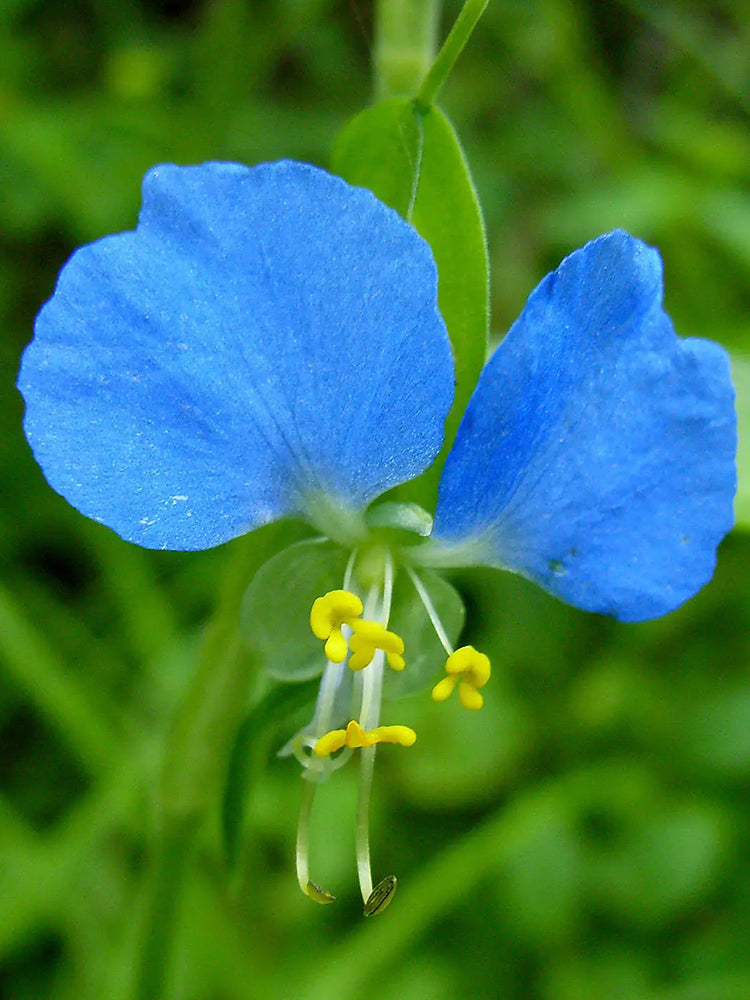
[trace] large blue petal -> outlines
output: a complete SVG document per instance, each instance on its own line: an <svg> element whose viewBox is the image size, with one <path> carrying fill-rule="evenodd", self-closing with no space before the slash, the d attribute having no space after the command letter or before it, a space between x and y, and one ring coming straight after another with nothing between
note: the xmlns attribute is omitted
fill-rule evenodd
<svg viewBox="0 0 750 1000"><path fill-rule="evenodd" d="M350 510L362 508L383 491L422 472L438 452L453 391L451 347L436 305L437 275L429 247L404 221L366 192L311 166L284 162L251 168L222 162L193 167L160 166L146 175L138 230L106 238L76 252L62 271L55 293L38 316L34 340L25 353L18 384L27 401L26 434L51 485L84 513L143 546L186 550L210 547L284 515L315 515L321 495Z"/></svg>
<svg viewBox="0 0 750 1000"><path fill-rule="evenodd" d="M488 363L468 407L442 477L433 535L446 546L457 546L453 559L491 564L519 572L575 606L632 621L656 617L680 605L712 576L717 544L732 525L736 440L733 394L725 351L708 341L677 338L662 305L662 271L659 253L623 232L613 232L573 253L535 289L521 316Z"/></svg>

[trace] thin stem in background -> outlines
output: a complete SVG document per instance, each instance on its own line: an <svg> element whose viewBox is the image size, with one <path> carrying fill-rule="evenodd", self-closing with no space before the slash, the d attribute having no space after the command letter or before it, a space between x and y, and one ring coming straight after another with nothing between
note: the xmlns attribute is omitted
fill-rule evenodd
<svg viewBox="0 0 750 1000"><path fill-rule="evenodd" d="M463 50L488 4L489 0L466 0L461 12L420 87L416 99L416 104L420 111L427 111L435 101L438 94L451 72L455 63Z"/></svg>
<svg viewBox="0 0 750 1000"><path fill-rule="evenodd" d="M373 56L374 90L375 101L379 101L396 95L411 96L417 92L436 56L441 0L379 0L376 6L375 19L375 36Z"/></svg>

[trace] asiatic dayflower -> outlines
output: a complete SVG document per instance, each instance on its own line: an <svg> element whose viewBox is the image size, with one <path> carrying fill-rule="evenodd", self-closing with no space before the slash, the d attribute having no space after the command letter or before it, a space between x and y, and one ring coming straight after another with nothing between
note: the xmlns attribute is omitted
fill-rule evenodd
<svg viewBox="0 0 750 1000"><path fill-rule="evenodd" d="M437 307L437 275L430 249L411 226L369 193L311 166L284 161L252 168L230 163L157 167L146 175L138 228L85 246L66 263L23 358L18 384L26 400L25 433L50 484L83 513L143 547L186 551L210 548L280 518L304 518L321 537L279 555L254 591L266 614L315 577L308 568L325 560L335 581L305 596L322 679L313 721L289 743L307 778L298 835L297 870L302 890L323 903L334 897L308 878L307 833L314 787L357 752L362 767L357 828L358 870L366 914L381 912L394 893L392 875L372 887L366 812L377 744L412 745L417 735L399 719L381 725L381 695L391 676L406 677L421 651L403 647L410 628L395 629L400 592L418 600L447 657L445 675L432 689L437 702L457 691L465 708L478 710L490 671L489 658L469 645L453 648L461 624L435 568L483 565L519 573L575 607L634 622L666 614L695 593L712 575L717 544L732 525L736 438L732 391L725 352L710 341L678 338L662 306L662 271L659 253L621 230L604 235L571 254L533 291L521 315L484 367L442 471L434 520L417 508L377 498L423 472L437 458L453 393L453 362L448 334ZM283 594L273 594L279 572L288 582Z"/></svg>

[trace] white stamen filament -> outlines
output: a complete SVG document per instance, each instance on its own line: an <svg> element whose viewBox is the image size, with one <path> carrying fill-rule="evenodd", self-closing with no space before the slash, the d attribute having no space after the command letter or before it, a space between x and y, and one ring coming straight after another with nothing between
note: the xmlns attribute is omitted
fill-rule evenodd
<svg viewBox="0 0 750 1000"><path fill-rule="evenodd" d="M316 785L308 782L304 782L302 791L297 832L296 853L296 869L299 886L303 893L307 894L307 888L309 880L308 860L309 856L309 834L311 814Z"/></svg>
<svg viewBox="0 0 750 1000"><path fill-rule="evenodd" d="M333 760L311 754L303 759L300 754L295 754L303 764L303 785L296 838L296 866L298 882L303 893L308 894L309 874L309 832L312 808L318 781L329 773L343 766L351 754L351 750L346 749ZM327 661L321 682L312 724L314 739L307 739L305 744L310 750L317 739L330 729L336 696L346 664ZM350 589L357 552L355 550L350 555L345 571L343 589Z"/></svg>
<svg viewBox="0 0 750 1000"><path fill-rule="evenodd" d="M454 651L432 601L423 583L413 569L407 565L406 569L419 596L439 640L445 651L448 656L452 655Z"/></svg>
<svg viewBox="0 0 750 1000"><path fill-rule="evenodd" d="M358 876L363 902L367 903L373 891L369 839L369 819L371 791L377 746L360 749L360 769L355 840ZM371 662L362 672L362 697L359 721L364 730L374 730L379 724L385 656L383 651L378 649ZM365 603L364 617L371 620L377 620L387 629L391 608L394 572L392 559L389 552L386 557L381 596L376 587L372 587Z"/></svg>

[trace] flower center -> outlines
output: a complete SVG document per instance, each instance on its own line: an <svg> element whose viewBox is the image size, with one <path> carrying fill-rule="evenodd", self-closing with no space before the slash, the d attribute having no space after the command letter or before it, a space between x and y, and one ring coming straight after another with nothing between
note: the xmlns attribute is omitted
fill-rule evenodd
<svg viewBox="0 0 750 1000"><path fill-rule="evenodd" d="M369 806L377 745L386 743L409 747L418 739L414 730L405 724L380 725L383 678L386 666L395 671L403 671L407 664L402 636L388 629L394 585L394 561L389 549L381 545L351 554L345 573L342 589L330 591L315 600L310 611L310 630L324 645L326 661L312 723L295 740L295 754L303 767L304 787L297 835L297 875L301 890L319 903L329 903L336 897L309 879L308 840L313 801L317 785L346 763L354 751L358 751L360 768L356 830L356 852L358 876L366 917L382 912L392 899L397 887L396 876L386 876L373 887L369 839ZM404 568L447 655L445 678L433 687L433 700L444 701L458 683L460 701L467 709L480 709L483 699L477 689L485 685L490 675L489 659L469 645L454 650L427 591L416 571L406 564ZM363 579L367 581L362 598L353 591ZM357 716L340 725L353 706Z"/></svg>

